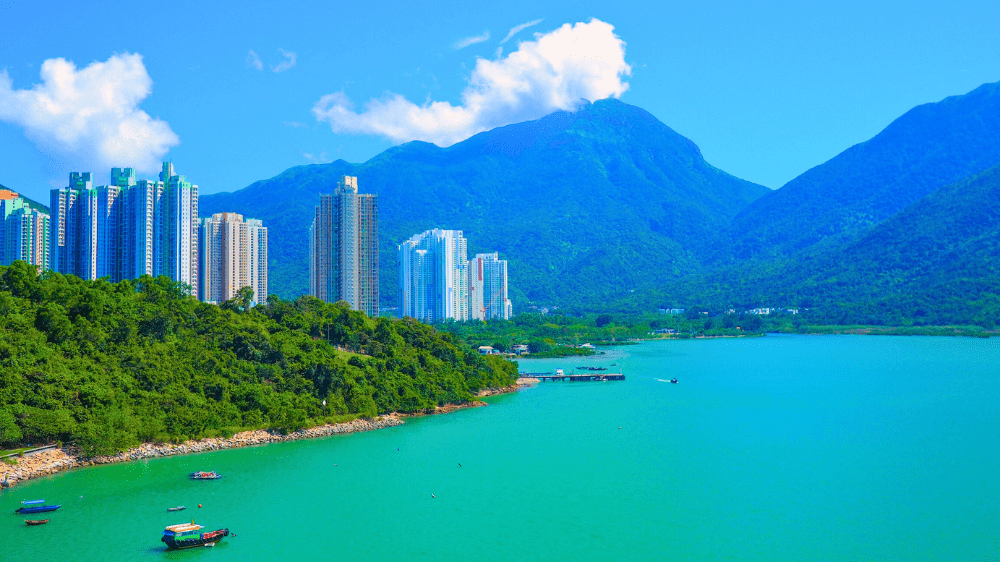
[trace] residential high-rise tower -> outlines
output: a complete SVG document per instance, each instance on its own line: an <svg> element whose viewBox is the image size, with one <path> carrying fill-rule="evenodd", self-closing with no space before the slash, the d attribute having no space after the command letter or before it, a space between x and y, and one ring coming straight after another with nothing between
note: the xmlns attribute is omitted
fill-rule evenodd
<svg viewBox="0 0 1000 562"><path fill-rule="evenodd" d="M32 208L27 201L19 197L17 193L4 189L0 189L0 265L10 265L13 261L22 260L37 267L40 272L50 269L48 240L50 228L50 219L49 215Z"/></svg>
<svg viewBox="0 0 1000 562"><path fill-rule="evenodd" d="M470 319L469 300L469 281L467 253L467 242L461 230L448 230L434 229L415 235L398 247L399 279L399 297L400 315L428 322L438 322L446 319L465 320Z"/></svg>
<svg viewBox="0 0 1000 562"><path fill-rule="evenodd" d="M244 220L243 216L235 213L217 213L210 218L201 220L199 263L201 269L200 274L199 299L206 302L221 303L231 299L245 286L254 290L253 304L265 303L268 295L267 264L268 257L267 230L259 219Z"/></svg>
<svg viewBox="0 0 1000 562"><path fill-rule="evenodd" d="M507 273L507 260L500 260L497 253L477 254L475 258L469 262L470 278L470 284L474 289L470 288L471 300L477 309L472 313L474 319L509 319L512 315L512 306L508 296Z"/></svg>
<svg viewBox="0 0 1000 562"><path fill-rule="evenodd" d="M349 303L353 309L360 310L373 317L379 315L379 293L378 200L376 194L359 194L357 177L342 176L333 194L321 194L310 231L310 294L328 302L343 300Z"/></svg>
<svg viewBox="0 0 1000 562"><path fill-rule="evenodd" d="M139 277L143 275L165 275L190 287L193 294L198 289L198 187L174 172L173 164L165 161L158 181L136 179L132 168L112 168L110 185L94 187L92 173L71 173L68 187L51 190L52 231L50 238L50 259L53 270L89 279L107 277L114 281Z"/></svg>

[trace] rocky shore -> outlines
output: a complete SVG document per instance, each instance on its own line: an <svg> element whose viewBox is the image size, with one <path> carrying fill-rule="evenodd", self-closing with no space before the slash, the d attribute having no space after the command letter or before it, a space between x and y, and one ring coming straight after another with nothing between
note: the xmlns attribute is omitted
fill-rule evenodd
<svg viewBox="0 0 1000 562"><path fill-rule="evenodd" d="M400 425L404 423L397 415L390 414L373 419L357 419L350 422L318 426L285 434L271 430L256 430L237 433L229 438L212 438L186 441L180 444L158 444L146 443L113 456L84 457L74 446L47 450L17 458L14 465L0 461L0 487L9 487L23 481L73 468L186 454L236 448L333 435L375 430Z"/></svg>
<svg viewBox="0 0 1000 562"><path fill-rule="evenodd" d="M84 457L74 446L51 449L18 457L13 465L0 461L0 488L10 487L20 482L74 468L170 456L236 448L333 435L375 430L404 424L404 415L393 413L372 419L357 419L350 422L323 425L284 434L274 430L257 430L240 432L229 438L211 438L187 441L180 444L160 444L146 443L113 456ZM448 404L428 413L447 413L460 409L488 405L480 400L463 404ZM514 384L508 387L482 390L477 396L484 397L513 392L524 385Z"/></svg>

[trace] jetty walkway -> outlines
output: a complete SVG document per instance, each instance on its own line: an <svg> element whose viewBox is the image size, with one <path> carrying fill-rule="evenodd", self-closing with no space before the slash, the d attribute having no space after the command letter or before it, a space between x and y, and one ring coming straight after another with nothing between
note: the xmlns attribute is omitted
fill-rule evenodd
<svg viewBox="0 0 1000 562"><path fill-rule="evenodd" d="M519 373L519 378L533 378L543 382L548 381L580 382L584 381L625 381L625 376L621 373L611 373L597 372L568 374L560 373L528 373Z"/></svg>

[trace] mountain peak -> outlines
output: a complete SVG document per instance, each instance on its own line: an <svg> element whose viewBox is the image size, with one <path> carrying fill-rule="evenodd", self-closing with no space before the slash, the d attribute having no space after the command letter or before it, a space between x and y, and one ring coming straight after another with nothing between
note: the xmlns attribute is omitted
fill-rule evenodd
<svg viewBox="0 0 1000 562"><path fill-rule="evenodd" d="M732 229L734 244L722 253L744 258L787 255L817 245L825 245L851 239L945 185L955 182L1000 163L1000 82L980 86L966 94L914 107L895 120L873 138L853 146L828 161L805 172L777 190L757 200L735 219Z"/></svg>
<svg viewBox="0 0 1000 562"><path fill-rule="evenodd" d="M272 254L279 261L271 281L277 294L291 298L303 293L307 285L307 232L318 193L329 190L338 174L357 175L362 191L379 193L379 230L383 259L381 291L389 307L396 292L395 246L414 233L433 228L462 229L469 240L469 251L499 251L511 264L511 293L516 301L560 302L558 295L574 294L573 300L598 299L662 281L691 267L704 244L748 203L769 190L726 174L705 163L697 146L643 110L614 98L584 104L575 111L557 111L542 118L486 131L446 148L415 141L392 147L361 165L338 163L292 169L237 193L202 197L202 212L231 210L264 220L274 240ZM634 264L639 258L655 265L656 275L641 274ZM286 203L275 207L263 193L282 192Z"/></svg>

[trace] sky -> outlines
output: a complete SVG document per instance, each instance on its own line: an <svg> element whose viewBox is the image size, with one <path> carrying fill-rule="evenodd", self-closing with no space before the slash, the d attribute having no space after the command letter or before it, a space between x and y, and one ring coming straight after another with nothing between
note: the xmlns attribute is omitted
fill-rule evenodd
<svg viewBox="0 0 1000 562"><path fill-rule="evenodd" d="M302 2L290 7L269 3L147 2L55 3L0 0L0 184L47 203L50 188L65 186L70 171L93 171L98 183L107 183L111 166L137 167L140 177L155 177L159 161L168 159L204 193L237 190L294 166L342 159L362 163L395 144L417 139L448 146L482 130L578 107L581 99L615 97L644 109L699 146L707 161L733 175L774 188L875 134L912 107L967 92L984 83L1000 81L1000 2L851 2L713 1L607 2L446 1L427 6L412 2Z"/></svg>

